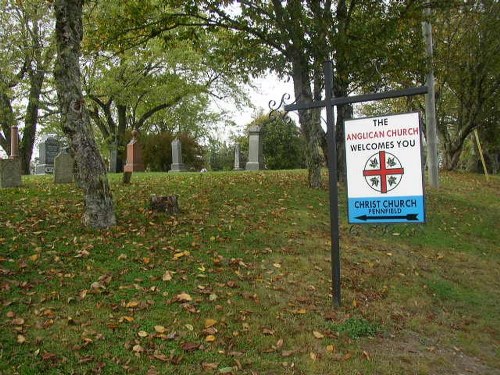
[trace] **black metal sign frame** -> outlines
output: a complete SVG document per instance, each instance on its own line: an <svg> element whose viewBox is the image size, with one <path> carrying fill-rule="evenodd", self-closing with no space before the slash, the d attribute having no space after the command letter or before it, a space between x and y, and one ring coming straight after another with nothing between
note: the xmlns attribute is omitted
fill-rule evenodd
<svg viewBox="0 0 500 375"><path fill-rule="evenodd" d="M333 61L325 61L323 68L325 79L325 99L323 100L310 103L297 103L284 106L285 112L305 110L316 108L326 108L327 127L328 163L329 176L331 239L331 250L332 284L333 305L338 308L341 304L341 278L340 255L340 242L339 225L338 202L337 171L336 165L337 156L335 120L333 106L340 105L379 100L383 99L426 94L428 91L428 86L423 86L377 93L373 93L355 96L341 97L335 97L333 93Z"/></svg>

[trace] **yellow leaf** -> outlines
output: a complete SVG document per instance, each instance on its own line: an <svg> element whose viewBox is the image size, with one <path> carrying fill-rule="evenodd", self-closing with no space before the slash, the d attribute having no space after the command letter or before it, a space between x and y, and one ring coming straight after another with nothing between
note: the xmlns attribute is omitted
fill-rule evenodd
<svg viewBox="0 0 500 375"><path fill-rule="evenodd" d="M143 352L144 350L141 346L137 344L137 346L136 344L133 348L133 351L137 353Z"/></svg>
<svg viewBox="0 0 500 375"><path fill-rule="evenodd" d="M163 282L164 281L168 281L172 280L173 276L171 271L166 271L162 277Z"/></svg>
<svg viewBox="0 0 500 375"><path fill-rule="evenodd" d="M134 318L130 316L125 316L121 317L119 321L122 322L124 321L129 322L133 322L134 320Z"/></svg>
<svg viewBox="0 0 500 375"><path fill-rule="evenodd" d="M143 259L143 263L145 264L149 264L151 260L150 259L149 257L144 257Z"/></svg>
<svg viewBox="0 0 500 375"><path fill-rule="evenodd" d="M213 319L206 319L205 322L205 328L209 328L213 326L217 323L217 321Z"/></svg>
<svg viewBox="0 0 500 375"><path fill-rule="evenodd" d="M34 254L30 256L29 259L34 262L38 260L40 257L40 255L38 254Z"/></svg>
<svg viewBox="0 0 500 375"><path fill-rule="evenodd" d="M324 335L321 333L317 331L313 331L313 334L315 338L320 339L324 338Z"/></svg>
<svg viewBox="0 0 500 375"><path fill-rule="evenodd" d="M217 338L213 335L208 335L205 339L206 342L214 342L216 339Z"/></svg>
<svg viewBox="0 0 500 375"><path fill-rule="evenodd" d="M138 332L138 336L141 337L148 337L149 335L146 331L142 331L142 330Z"/></svg>
<svg viewBox="0 0 500 375"><path fill-rule="evenodd" d="M194 327L190 324L186 324L185 326L189 331L193 331L194 329Z"/></svg>
<svg viewBox="0 0 500 375"><path fill-rule="evenodd" d="M317 357L316 353L310 352L310 358L314 361L316 361Z"/></svg>
<svg viewBox="0 0 500 375"><path fill-rule="evenodd" d="M165 327L160 325L155 325L157 326L154 326L155 331L158 333L164 333L166 332L166 328Z"/></svg>
<svg viewBox="0 0 500 375"><path fill-rule="evenodd" d="M134 308L139 306L139 302L135 301L131 301L127 303L126 306L128 308Z"/></svg>
<svg viewBox="0 0 500 375"><path fill-rule="evenodd" d="M329 345L326 347L326 351L332 353L335 351L335 346L333 345Z"/></svg>
<svg viewBox="0 0 500 375"><path fill-rule="evenodd" d="M26 340L25 336L21 335L18 335L17 338L17 343L22 344L25 342L26 342Z"/></svg>
<svg viewBox="0 0 500 375"><path fill-rule="evenodd" d="M297 314L306 314L307 312L307 310L303 308L295 310L293 310L292 313Z"/></svg>
<svg viewBox="0 0 500 375"><path fill-rule="evenodd" d="M189 251L182 251L184 252L179 252L174 254L173 259L176 260L177 260L183 257L191 255Z"/></svg>

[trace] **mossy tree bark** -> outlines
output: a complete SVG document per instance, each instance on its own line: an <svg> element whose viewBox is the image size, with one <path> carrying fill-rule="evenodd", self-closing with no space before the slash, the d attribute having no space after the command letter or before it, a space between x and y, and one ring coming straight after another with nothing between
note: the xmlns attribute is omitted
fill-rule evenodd
<svg viewBox="0 0 500 375"><path fill-rule="evenodd" d="M56 0L54 4L56 23L56 34L57 56L54 75L62 119L62 127L64 132L69 138L71 150L74 155L77 167L76 178L78 186L83 189L85 205L83 217L83 224L95 228L106 228L116 224L112 197L103 160L98 150L92 131L81 88L81 74L79 62L81 51L81 42L83 34L82 15L83 0Z"/></svg>

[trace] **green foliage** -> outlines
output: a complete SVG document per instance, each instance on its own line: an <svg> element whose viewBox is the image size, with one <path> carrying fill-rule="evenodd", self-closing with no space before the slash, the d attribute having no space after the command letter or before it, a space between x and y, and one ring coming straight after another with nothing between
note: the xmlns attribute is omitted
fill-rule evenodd
<svg viewBox="0 0 500 375"><path fill-rule="evenodd" d="M171 143L176 138L180 140L182 147L182 154L183 162L186 166L188 170L199 171L203 166L203 148L188 134L182 133L177 137L169 133L161 132L159 133L151 133L140 136L140 141L143 148L143 161L146 169L152 171L160 172L161 171L167 171L171 169L172 159L172 154Z"/></svg>
<svg viewBox="0 0 500 375"><path fill-rule="evenodd" d="M284 169L296 169L305 167L305 141L299 129L290 117L281 113L278 113L271 117L268 115L262 115L255 119L249 126L260 126L263 139L263 147L264 161L267 169L275 170ZM245 149L248 150L248 139L245 142Z"/></svg>
<svg viewBox="0 0 500 375"><path fill-rule="evenodd" d="M370 322L363 318L356 318L352 317L354 318L349 318L345 321L341 323L334 323L330 325L330 329L337 332L347 334L350 338L357 339L364 337L373 337L381 330L378 324Z"/></svg>
<svg viewBox="0 0 500 375"><path fill-rule="evenodd" d="M231 171L234 167L234 158L235 154L234 147L230 144L223 142L212 140L209 144L207 148L207 152L205 158L211 171Z"/></svg>

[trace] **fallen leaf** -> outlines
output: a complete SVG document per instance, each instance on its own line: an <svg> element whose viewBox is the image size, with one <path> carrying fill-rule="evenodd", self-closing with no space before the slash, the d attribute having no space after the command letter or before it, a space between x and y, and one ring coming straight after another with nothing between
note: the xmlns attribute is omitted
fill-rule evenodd
<svg viewBox="0 0 500 375"><path fill-rule="evenodd" d="M205 322L205 328L209 328L213 326L217 323L217 321L213 319L206 319Z"/></svg>
<svg viewBox="0 0 500 375"><path fill-rule="evenodd" d="M206 371L214 370L217 369L218 365L217 363L211 363L203 362L201 365L203 370Z"/></svg>
<svg viewBox="0 0 500 375"><path fill-rule="evenodd" d="M326 350L328 352L333 353L335 350L335 346L333 345L327 345Z"/></svg>
<svg viewBox="0 0 500 375"><path fill-rule="evenodd" d="M311 353L309 355L312 360L315 361L317 360L317 354L313 352L309 352Z"/></svg>
<svg viewBox="0 0 500 375"><path fill-rule="evenodd" d="M164 362L168 362L170 359L170 358L163 354L154 354L153 357L154 358Z"/></svg>
<svg viewBox="0 0 500 375"><path fill-rule="evenodd" d="M154 325L154 330L158 333L165 333L167 331L165 327L160 325L156 325L155 327Z"/></svg>
<svg viewBox="0 0 500 375"><path fill-rule="evenodd" d="M186 324L185 326L189 331L193 331L194 329L194 327L190 324Z"/></svg>
<svg viewBox="0 0 500 375"><path fill-rule="evenodd" d="M30 256L29 259L34 262L38 260L40 258L40 254L34 254Z"/></svg>
<svg viewBox="0 0 500 375"><path fill-rule="evenodd" d="M315 338L320 339L324 338L324 335L321 333L317 331L313 331L313 334Z"/></svg>
<svg viewBox="0 0 500 375"><path fill-rule="evenodd" d="M206 342L214 342L216 339L217 338L213 335L208 335L205 339Z"/></svg>
<svg viewBox="0 0 500 375"><path fill-rule="evenodd" d="M196 343L190 342L186 342L181 345L181 347L182 349L187 352L191 352L200 349L200 345Z"/></svg>
<svg viewBox="0 0 500 375"><path fill-rule="evenodd" d="M145 331L142 330L137 333L139 337L145 338L143 337L147 337L150 335Z"/></svg>
<svg viewBox="0 0 500 375"><path fill-rule="evenodd" d="M11 321L11 322L13 325L17 325L18 326L24 325L25 321L23 318L16 318Z"/></svg>
<svg viewBox="0 0 500 375"><path fill-rule="evenodd" d="M283 339L279 339L277 343L276 344L276 348L279 349L283 346L284 341Z"/></svg>
<svg viewBox="0 0 500 375"><path fill-rule="evenodd" d="M371 358L368 352L364 351L363 350L363 354L362 352L364 358L369 361L371 360Z"/></svg>
<svg viewBox="0 0 500 375"><path fill-rule="evenodd" d="M137 353L139 353L144 352L144 348L140 345L138 344L134 346L132 350Z"/></svg>
<svg viewBox="0 0 500 375"><path fill-rule="evenodd" d="M292 350L285 350L287 351L282 351L281 355L283 356L281 357L288 357L294 354L294 351Z"/></svg>
<svg viewBox="0 0 500 375"><path fill-rule="evenodd" d="M183 257L191 255L189 251L182 251L184 252L179 252L174 254L173 259L174 260L178 260Z"/></svg>
<svg viewBox="0 0 500 375"><path fill-rule="evenodd" d="M171 281L173 277L173 275L171 271L166 271L162 277L162 280L165 281Z"/></svg>
<svg viewBox="0 0 500 375"><path fill-rule="evenodd" d="M127 303L125 307L130 308L134 308L139 306L139 302L137 301L131 301Z"/></svg>
<svg viewBox="0 0 500 375"><path fill-rule="evenodd" d="M191 302L192 301L192 297L188 294L184 292L183 292L174 297L174 301L177 302L183 303L187 302Z"/></svg>
<svg viewBox="0 0 500 375"><path fill-rule="evenodd" d="M7 318L14 318L16 316L15 312L11 311L8 311L6 314Z"/></svg>
<svg viewBox="0 0 500 375"><path fill-rule="evenodd" d="M267 328L263 328L262 331L263 334L266 335L270 335L270 336L274 335L274 330Z"/></svg>
<svg viewBox="0 0 500 375"><path fill-rule="evenodd" d="M22 335L18 335L17 338L17 343L22 344L26 342L26 337Z"/></svg>

